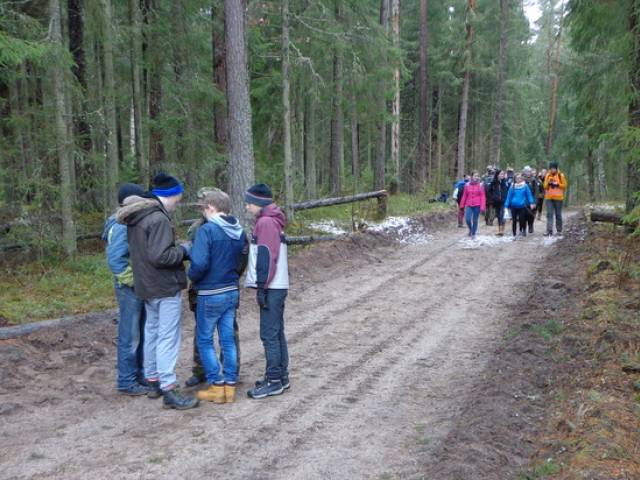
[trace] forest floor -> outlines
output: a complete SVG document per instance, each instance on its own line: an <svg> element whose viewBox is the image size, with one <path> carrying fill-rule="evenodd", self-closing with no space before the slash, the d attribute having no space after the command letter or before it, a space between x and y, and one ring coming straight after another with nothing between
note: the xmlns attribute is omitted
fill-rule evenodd
<svg viewBox="0 0 640 480"><path fill-rule="evenodd" d="M536 222L537 233L523 240L496 239L493 228L481 226L479 239L471 243L463 229L451 228L451 216L440 214L422 218L413 225L412 242L402 243L386 233L363 233L338 242L303 249L291 257L291 287L285 316L291 361L291 389L281 396L255 401L243 393L263 372L264 362L253 295L244 293L239 313L242 344L241 386L236 404L205 404L185 412L162 410L160 400L120 396L114 389L115 322L110 319L76 323L64 329L43 329L22 338L0 341L0 479L42 478L78 479L101 478L347 479L478 479L539 478L555 472L565 478L640 479L637 421L640 409L630 384L634 374L601 377L591 352L587 338L603 338L612 371L621 372L621 350L627 348L633 356L633 331L615 328L610 320L604 338L599 323L580 329L584 311L594 310L591 319L600 318L603 300L590 299L608 277L611 305L623 302L618 314L632 324L638 320L638 303L624 303L620 295L633 299L635 293L619 283L621 270L612 258L591 268L600 237L589 233L580 214L568 212L565 237L542 238L543 222ZM194 317L185 308L182 348L178 365L179 378L184 381L190 373ZM601 446L610 456L603 459L594 445L604 432L611 434ZM587 465L589 476L578 475Z"/></svg>

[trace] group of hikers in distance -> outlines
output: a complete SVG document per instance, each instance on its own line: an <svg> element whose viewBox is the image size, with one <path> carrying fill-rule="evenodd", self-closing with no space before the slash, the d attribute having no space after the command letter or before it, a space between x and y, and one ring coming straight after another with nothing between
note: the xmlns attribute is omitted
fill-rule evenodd
<svg viewBox="0 0 640 480"><path fill-rule="evenodd" d="M510 215L512 222L512 233L515 240L518 234L522 237L534 233L534 219L542 220L542 206L546 203L547 211L546 237L554 234L554 221L557 235L562 234L562 207L568 183L565 174L559 170L557 162L550 162L548 169L537 170L525 165L521 173L515 173L511 166L503 170L498 167L488 166L486 175L482 180L476 170L455 183L453 195L458 205L458 228L464 228L463 221L467 224L469 237L476 240L480 213L484 214L486 225L492 226L495 218L498 222L497 236L504 236L506 221Z"/></svg>
<svg viewBox="0 0 640 480"><path fill-rule="evenodd" d="M246 210L256 219L250 238L244 231L237 218L230 214L230 197L218 188L205 187L198 190L198 201L192 205L200 208L201 216L189 229L188 241L178 244L170 216L182 199L184 187L177 179L163 172L153 178L150 192L137 185L128 183L121 186L118 193L119 209L106 221L103 236L108 264L114 275L114 286L119 308L117 351L117 390L124 395L163 398L163 407L182 410L197 407L200 400L216 403L234 403L239 376L239 341L236 312L239 306L239 278L245 273L245 287L255 289L260 319L260 337L264 348L266 363L265 372L247 392L249 397L258 399L281 394L290 387L288 350L284 327L284 308L289 286L287 248L283 231L287 221L284 213L274 202L271 190L264 184L253 185L245 192ZM175 371L181 341L182 293L189 277L189 305L195 316L194 355L193 376L187 380L187 386L207 385L193 395L181 392ZM220 348L216 349L214 335L216 331Z"/></svg>

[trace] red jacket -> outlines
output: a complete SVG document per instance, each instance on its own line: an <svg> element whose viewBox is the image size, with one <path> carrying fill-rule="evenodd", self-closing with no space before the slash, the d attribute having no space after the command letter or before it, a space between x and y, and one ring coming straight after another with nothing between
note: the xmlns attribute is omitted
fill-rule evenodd
<svg viewBox="0 0 640 480"><path fill-rule="evenodd" d="M484 187L482 183L478 182L476 183L470 182L466 184L464 189L462 199L460 203L460 208L464 208L468 206L473 207L479 206L481 211L484 211L486 206L486 197Z"/></svg>

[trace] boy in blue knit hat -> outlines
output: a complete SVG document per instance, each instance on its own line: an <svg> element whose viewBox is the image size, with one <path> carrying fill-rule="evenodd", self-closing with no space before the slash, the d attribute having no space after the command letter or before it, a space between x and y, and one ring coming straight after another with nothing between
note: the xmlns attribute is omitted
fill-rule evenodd
<svg viewBox="0 0 640 480"><path fill-rule="evenodd" d="M181 325L182 311L181 290L188 286L183 262L189 258L190 244L176 245L174 228L170 216L181 200L184 189L181 183L173 177L163 173L154 176L151 195L128 197L117 213L118 221L127 225L131 262L133 270L135 292L145 303L146 317L144 351L144 367L146 380L152 388L151 396L163 396L164 408L189 409L198 405L198 398L179 393L175 370L181 339Z"/></svg>

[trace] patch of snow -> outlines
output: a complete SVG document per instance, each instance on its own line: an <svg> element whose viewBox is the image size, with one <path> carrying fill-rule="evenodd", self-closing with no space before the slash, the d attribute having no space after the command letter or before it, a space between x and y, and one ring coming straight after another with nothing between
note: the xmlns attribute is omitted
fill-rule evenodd
<svg viewBox="0 0 640 480"><path fill-rule="evenodd" d="M546 237L543 237L541 244L546 247L554 245L556 242L564 238L563 236L550 236Z"/></svg>
<svg viewBox="0 0 640 480"><path fill-rule="evenodd" d="M625 204L595 204L589 203L584 206L588 209L593 210L613 211L618 210L623 210L625 206L623 205Z"/></svg>
<svg viewBox="0 0 640 480"><path fill-rule="evenodd" d="M482 247L495 247L504 244L513 242L515 238L511 235L506 235L501 237L497 236L489 235L477 235L475 240L469 237L464 238L459 241L460 248L465 249L478 249Z"/></svg>
<svg viewBox="0 0 640 480"><path fill-rule="evenodd" d="M333 235L338 235L350 233L338 225L335 221L331 220L323 220L318 222L310 224L309 227L312 229L325 233Z"/></svg>
<svg viewBox="0 0 640 480"><path fill-rule="evenodd" d="M384 222L368 226L367 231L382 233L392 236L401 244L418 245L422 245L432 241L434 237L426 232L424 225L411 218L405 217L388 217Z"/></svg>

